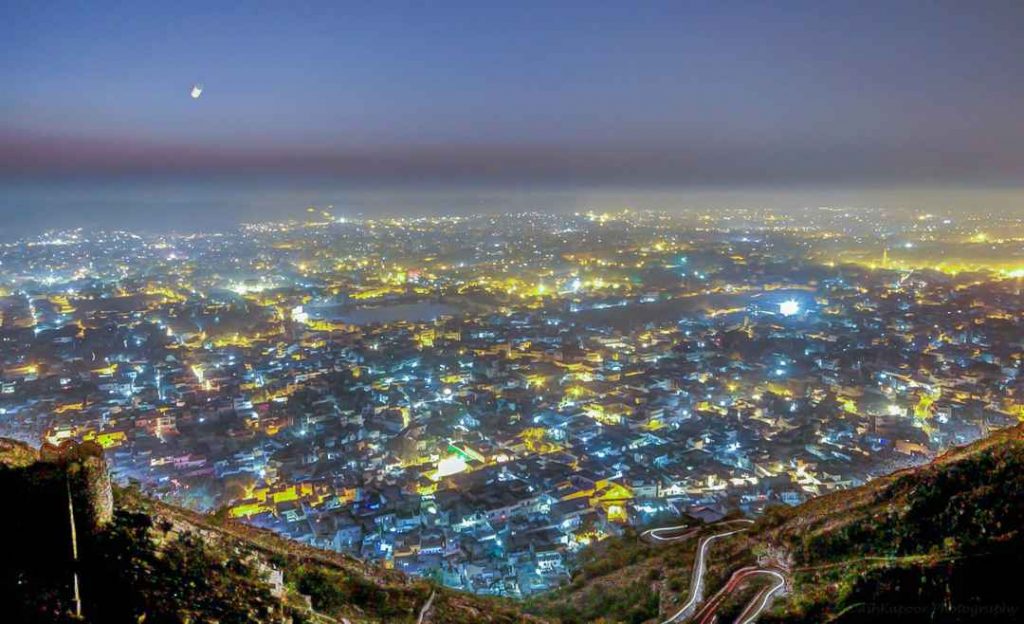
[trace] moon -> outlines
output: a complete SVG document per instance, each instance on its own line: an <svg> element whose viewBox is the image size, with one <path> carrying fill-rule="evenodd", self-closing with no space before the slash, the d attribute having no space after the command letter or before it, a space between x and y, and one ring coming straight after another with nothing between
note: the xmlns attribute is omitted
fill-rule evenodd
<svg viewBox="0 0 1024 624"><path fill-rule="evenodd" d="M191 96L193 99L197 99L201 96L203 88L202 84L197 83L192 86L191 92Z"/></svg>

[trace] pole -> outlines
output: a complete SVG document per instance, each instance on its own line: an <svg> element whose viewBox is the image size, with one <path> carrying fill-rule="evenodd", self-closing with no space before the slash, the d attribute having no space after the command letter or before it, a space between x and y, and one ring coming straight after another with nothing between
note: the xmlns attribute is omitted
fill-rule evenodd
<svg viewBox="0 0 1024 624"><path fill-rule="evenodd" d="M71 492L70 485L70 478L66 472L66 487L68 503L71 541L73 561L73 598L75 605L76 618L82 619L82 609L77 568L78 568L77 536Z"/></svg>

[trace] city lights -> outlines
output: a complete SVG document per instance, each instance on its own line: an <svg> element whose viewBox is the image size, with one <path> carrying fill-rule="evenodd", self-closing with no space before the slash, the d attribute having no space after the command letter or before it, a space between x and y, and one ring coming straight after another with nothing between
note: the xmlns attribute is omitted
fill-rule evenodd
<svg viewBox="0 0 1024 624"><path fill-rule="evenodd" d="M912 259L933 264L931 241L915 235L914 256L900 243L846 263L832 231L853 227L862 240L881 219L775 214L772 237L751 235L723 240L720 231L761 223L743 212L721 211L716 220L638 211L596 213L590 216L530 214L390 219L329 218L314 209L305 221L253 223L215 236L52 233L61 245L14 245L1 250L0 330L5 334L0 420L4 435L50 442L92 441L105 450L117 479L137 481L145 491L203 510L226 509L229 516L307 543L309 525L345 527L346 539L326 546L414 574L437 569L437 552L486 539L493 549L485 563L453 555L451 586L477 592L499 577L511 584L530 579L517 595L546 591L570 579L576 550L622 531L679 512L717 519L732 508L754 517L771 504L793 504L853 484L881 466L899 466L980 434L1024 416L1013 378L1024 306L1013 243L985 242L1001 249L997 264L957 274L901 267ZM946 225L947 257L973 247L974 221ZM543 564L520 558L510 548L524 533L545 553ZM998 230L1009 240L1024 227L1005 221ZM909 218L906 237L922 222L935 229L941 221ZM981 419L965 405L986 405ZM977 384L978 374L992 375L995 383Z"/></svg>
<svg viewBox="0 0 1024 624"><path fill-rule="evenodd" d="M779 303L779 311L782 316L792 316L798 314L800 311L800 305L798 301L791 299Z"/></svg>

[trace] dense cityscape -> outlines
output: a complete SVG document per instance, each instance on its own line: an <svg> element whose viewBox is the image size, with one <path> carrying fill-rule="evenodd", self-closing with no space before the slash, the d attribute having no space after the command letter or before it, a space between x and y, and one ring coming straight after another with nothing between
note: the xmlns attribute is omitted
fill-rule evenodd
<svg viewBox="0 0 1024 624"><path fill-rule="evenodd" d="M219 233L148 234L92 230L53 231L0 246L0 435L38 444L91 441L103 447L115 480L179 505L264 527L297 541L340 552L475 593L522 597L565 584L584 545L682 517L714 522L737 510L753 518L769 508L860 485L1024 419L1024 220L1019 215L820 207L788 212L748 209L665 213L640 210L407 218L365 218L328 208L311 208L287 221L254 223Z"/></svg>

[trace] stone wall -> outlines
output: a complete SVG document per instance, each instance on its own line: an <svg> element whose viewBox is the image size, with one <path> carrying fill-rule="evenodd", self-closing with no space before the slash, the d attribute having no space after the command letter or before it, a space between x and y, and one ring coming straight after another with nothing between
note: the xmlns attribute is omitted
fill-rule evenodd
<svg viewBox="0 0 1024 624"><path fill-rule="evenodd" d="M113 500L110 476L105 460L101 457L86 457L81 460L82 470L82 480L81 489L84 496L87 516L94 528L99 528L110 522L113 517Z"/></svg>
<svg viewBox="0 0 1024 624"><path fill-rule="evenodd" d="M76 520L93 530L101 528L113 519L113 501L111 481L101 446L88 442L80 444L69 441L58 447L44 444L40 454L44 460L63 466L70 484L76 515Z"/></svg>

